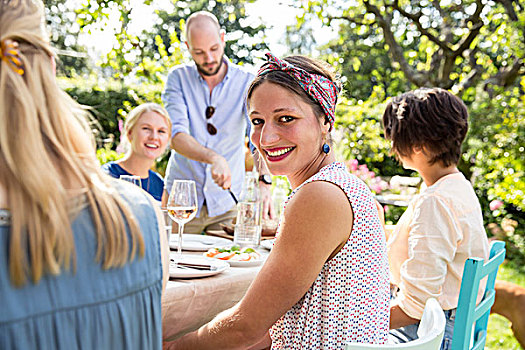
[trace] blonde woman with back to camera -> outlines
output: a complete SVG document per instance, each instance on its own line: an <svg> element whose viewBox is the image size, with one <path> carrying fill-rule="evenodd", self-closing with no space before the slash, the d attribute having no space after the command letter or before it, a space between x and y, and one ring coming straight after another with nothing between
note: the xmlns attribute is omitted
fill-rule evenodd
<svg viewBox="0 0 525 350"><path fill-rule="evenodd" d="M0 0L0 246L4 247L0 252L0 349L159 349L161 345L161 293L167 278L167 241L161 224L162 217L151 198L133 185L111 179L99 167L89 129L76 103L58 88L54 74L54 55L44 30L43 6L40 1L24 0Z"/></svg>

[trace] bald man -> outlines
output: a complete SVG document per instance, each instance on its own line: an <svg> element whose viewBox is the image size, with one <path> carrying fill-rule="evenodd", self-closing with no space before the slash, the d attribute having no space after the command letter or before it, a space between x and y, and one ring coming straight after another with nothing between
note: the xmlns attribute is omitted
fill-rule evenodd
<svg viewBox="0 0 525 350"><path fill-rule="evenodd" d="M230 223L235 215L235 202L226 189L230 189L238 199L244 179L244 142L249 129L249 120L247 116L244 95L254 76L228 60L224 54L225 43L224 32L213 14L202 11L193 14L186 20L186 45L193 60L190 64L179 65L170 71L162 98L173 124L171 145L172 151L168 165L165 181L165 188L169 192L174 179L193 179L196 183L199 208L195 219L185 225L185 233L200 233L209 230L221 229L220 223ZM265 203L266 213L274 209L268 208L271 182L269 176L261 176L261 192Z"/></svg>

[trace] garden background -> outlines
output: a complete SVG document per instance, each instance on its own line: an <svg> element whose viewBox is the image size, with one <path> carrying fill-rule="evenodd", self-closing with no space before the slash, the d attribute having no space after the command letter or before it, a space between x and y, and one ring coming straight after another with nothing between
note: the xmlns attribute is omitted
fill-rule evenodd
<svg viewBox="0 0 525 350"><path fill-rule="evenodd" d="M453 91L467 104L470 115L470 129L465 142L459 168L472 183L481 203L488 235L506 241L507 259L499 277L525 286L525 182L523 178L525 167L525 3L521 0L435 0L344 1L336 0L306 1L287 1L297 14L293 23L288 23L281 42L287 49L286 54L305 54L328 61L337 69L344 84L344 93L338 107L334 138L338 155L378 193L387 187L383 181L395 175L416 176L402 168L389 153L389 143L383 139L380 121L385 104L393 96L418 87L441 87ZM190 59L185 49L183 31L185 18L194 11L207 10L215 14L226 31L226 55L235 63L256 67L269 49L269 28L264 19L247 16L246 8L253 0L211 1L142 0L139 5L152 7L154 14L145 29L133 30L133 18L137 18L137 0L49 0L44 2L51 39L59 55L58 75L61 86L80 103L87 106L94 117L93 129L96 134L98 156L102 163L123 156L119 152L120 130L128 112L136 105L149 101L159 102L165 79L170 68ZM491 315L487 349L519 349L505 319ZM101 57L81 39L97 30L112 40L112 48ZM404 208L388 207L387 220L394 224ZM319 40L318 31L327 29L336 34L329 40ZM163 174L167 159L167 155L157 161L157 169ZM269 6L273 1L257 0Z"/></svg>

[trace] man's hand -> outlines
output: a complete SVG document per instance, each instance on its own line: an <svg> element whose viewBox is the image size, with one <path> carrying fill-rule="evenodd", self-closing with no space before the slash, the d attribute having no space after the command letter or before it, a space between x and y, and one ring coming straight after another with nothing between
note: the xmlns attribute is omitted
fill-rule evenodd
<svg viewBox="0 0 525 350"><path fill-rule="evenodd" d="M263 220L269 220L267 219L273 220L275 216L275 210L273 206L272 196L271 195L271 185L265 184L261 182L259 182L260 196L262 205L263 215Z"/></svg>
<svg viewBox="0 0 525 350"><path fill-rule="evenodd" d="M213 158L211 165L212 165L211 170L211 174L214 181L218 186L224 189L228 189L231 188L231 172L228 164L226 160L223 156L216 154Z"/></svg>

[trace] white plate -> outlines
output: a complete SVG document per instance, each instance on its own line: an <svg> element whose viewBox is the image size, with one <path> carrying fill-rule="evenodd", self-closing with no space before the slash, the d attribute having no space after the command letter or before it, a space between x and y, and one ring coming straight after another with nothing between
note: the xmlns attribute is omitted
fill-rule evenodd
<svg viewBox="0 0 525 350"><path fill-rule="evenodd" d="M264 259L262 256L259 259L247 261L235 261L225 260L233 267L250 267L257 266L263 263ZM219 259L214 259L217 260Z"/></svg>
<svg viewBox="0 0 525 350"><path fill-rule="evenodd" d="M260 246L269 250L272 250L275 239L267 239L269 240L265 240L261 241Z"/></svg>
<svg viewBox="0 0 525 350"><path fill-rule="evenodd" d="M182 261L186 263L208 264L215 268L214 270L202 270L187 268L181 268L176 266L175 262L170 261L170 265L169 269L170 277L175 278L195 278L211 276L216 275L225 271L231 267L228 262L215 259L208 259L203 257L195 256L183 256ZM176 255L172 254L172 258L176 260Z"/></svg>
<svg viewBox="0 0 525 350"><path fill-rule="evenodd" d="M246 261L240 261L222 260L215 258L208 258L206 259L211 259L215 261L224 261L228 263L231 267L250 267L257 266L263 263L266 257L267 256L263 255L259 252L260 256L258 259Z"/></svg>
<svg viewBox="0 0 525 350"><path fill-rule="evenodd" d="M232 241L224 238L219 237L202 235L198 234L183 234L183 238L182 249L188 251L206 251L211 248L223 246L232 244ZM170 240L169 244L170 248L176 250L178 247L178 234L173 234L170 236Z"/></svg>

